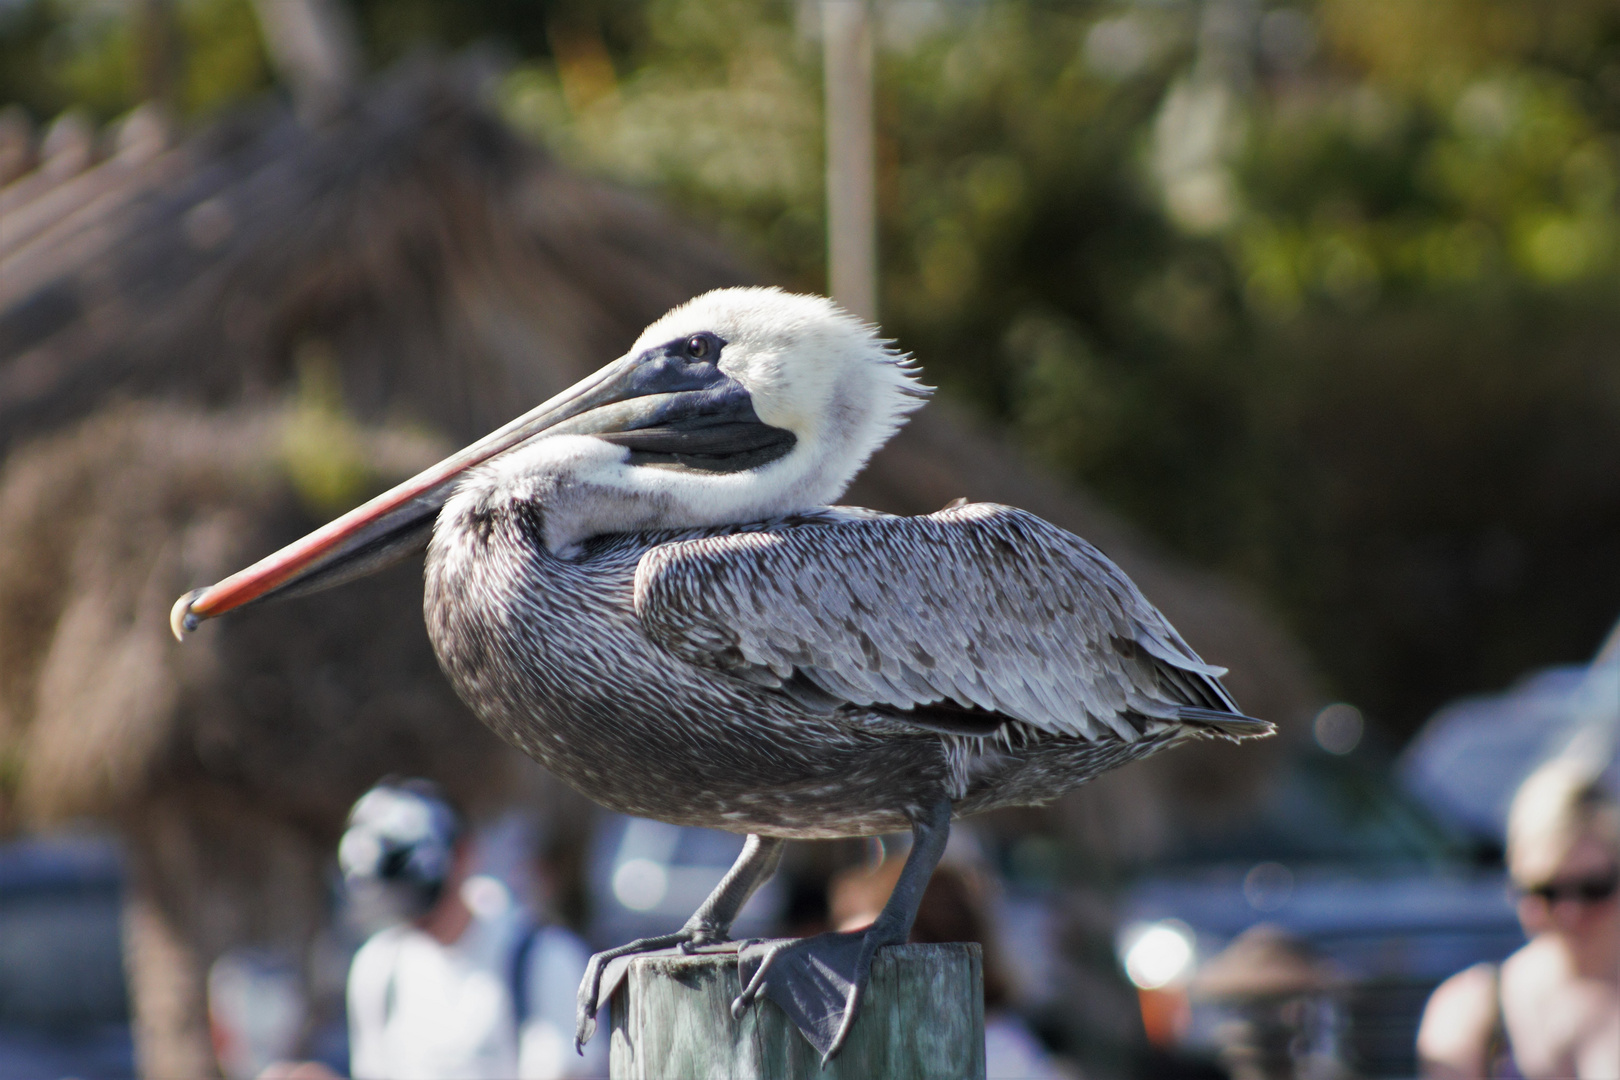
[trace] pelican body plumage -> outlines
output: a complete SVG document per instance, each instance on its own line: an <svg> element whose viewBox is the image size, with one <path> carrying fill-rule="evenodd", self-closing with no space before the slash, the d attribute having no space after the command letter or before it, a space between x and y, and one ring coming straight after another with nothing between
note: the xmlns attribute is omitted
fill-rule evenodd
<svg viewBox="0 0 1620 1080"><path fill-rule="evenodd" d="M624 813L748 834L742 857L685 927L594 956L581 989L578 1039L589 1039L611 961L654 949L723 943L738 909L777 866L784 841L912 830L915 840L892 899L867 931L743 945L741 1011L763 993L783 1008L827 1059L836 1053L856 1015L875 949L904 941L953 819L1002 806L1043 804L1104 771L1194 737L1260 737L1271 725L1242 715L1218 678L1120 570L1087 542L1016 508L968 502L916 518L832 505L861 467L927 397L911 361L828 300L767 289L724 289L698 297L655 322L621 359L451 458L239 574L182 598L173 612L176 634L249 602L331 586L426 546L426 626L444 671L467 704L493 730L595 801Z"/></svg>

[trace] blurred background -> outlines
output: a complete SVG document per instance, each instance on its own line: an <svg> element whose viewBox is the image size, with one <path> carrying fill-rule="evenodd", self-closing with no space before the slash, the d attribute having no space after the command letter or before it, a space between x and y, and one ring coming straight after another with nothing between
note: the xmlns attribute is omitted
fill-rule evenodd
<svg viewBox="0 0 1620 1080"><path fill-rule="evenodd" d="M421 626L419 565L223 624L180 651L164 619L173 597L299 535L617 356L645 323L700 290L755 281L838 295L916 354L941 393L856 484L849 502L917 514L964 495L1022 505L1095 541L1124 567L1279 737L1260 747L1190 747L1110 775L1046 810L998 814L961 829L953 871L1002 972L1001 1002L1057 1076L1248 1076L1231 1031L1256 984L1299 999L1291 1075L1411 1077L1419 1011L1441 978L1524 943L1500 860L1508 799L1537 762L1576 752L1613 778L1620 647L1592 665L1620 609L1620 13L1612 0L871 0L0 0L0 1053L0 1077L252 1074L272 1058L302 1053L342 1064L342 973L359 938L334 887L333 847L351 801L385 773L432 776L483 824L488 875L601 946L681 920L738 850L733 838L602 816L482 731L440 677ZM749 917L783 933L833 925L839 882L882 871L882 844L803 844Z"/></svg>

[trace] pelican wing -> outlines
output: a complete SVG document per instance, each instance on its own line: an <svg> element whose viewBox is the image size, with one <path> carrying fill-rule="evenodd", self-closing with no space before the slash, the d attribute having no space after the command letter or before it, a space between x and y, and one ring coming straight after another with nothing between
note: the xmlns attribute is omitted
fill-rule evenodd
<svg viewBox="0 0 1620 1080"><path fill-rule="evenodd" d="M1270 728L1242 716L1218 680L1225 670L1205 664L1117 567L1092 545L1023 511L993 504L971 504L920 517L840 516L789 527L716 535L661 544L642 556L635 579L634 608L647 634L681 659L808 699L871 708L938 727L941 715L995 727L1011 718L1050 733L1097 738L1111 734L1132 741L1166 722L1189 722L1237 737Z"/></svg>

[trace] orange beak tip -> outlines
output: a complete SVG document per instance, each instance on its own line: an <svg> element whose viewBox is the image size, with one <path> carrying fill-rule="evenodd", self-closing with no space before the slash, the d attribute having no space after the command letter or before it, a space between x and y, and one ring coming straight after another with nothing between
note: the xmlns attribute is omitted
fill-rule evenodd
<svg viewBox="0 0 1620 1080"><path fill-rule="evenodd" d="M208 590L200 588L189 591L179 598L171 610L170 617L171 630L177 640L183 641L187 634L195 630L200 626L202 618L191 610L193 603Z"/></svg>

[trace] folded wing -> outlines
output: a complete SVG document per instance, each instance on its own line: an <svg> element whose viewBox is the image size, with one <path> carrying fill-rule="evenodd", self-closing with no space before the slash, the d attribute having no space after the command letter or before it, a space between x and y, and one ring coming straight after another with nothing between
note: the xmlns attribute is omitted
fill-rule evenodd
<svg viewBox="0 0 1620 1080"><path fill-rule="evenodd" d="M1052 735L1135 740L1168 724L1188 724L1232 737L1265 734L1271 725L1243 716L1218 680L1225 670L1205 664L1117 567L1087 542L1020 510L993 504L971 504L920 517L833 515L790 526L663 543L646 553L637 568L635 611L648 635L684 661L785 692L810 705L865 707L937 728L987 733L1011 719Z"/></svg>

